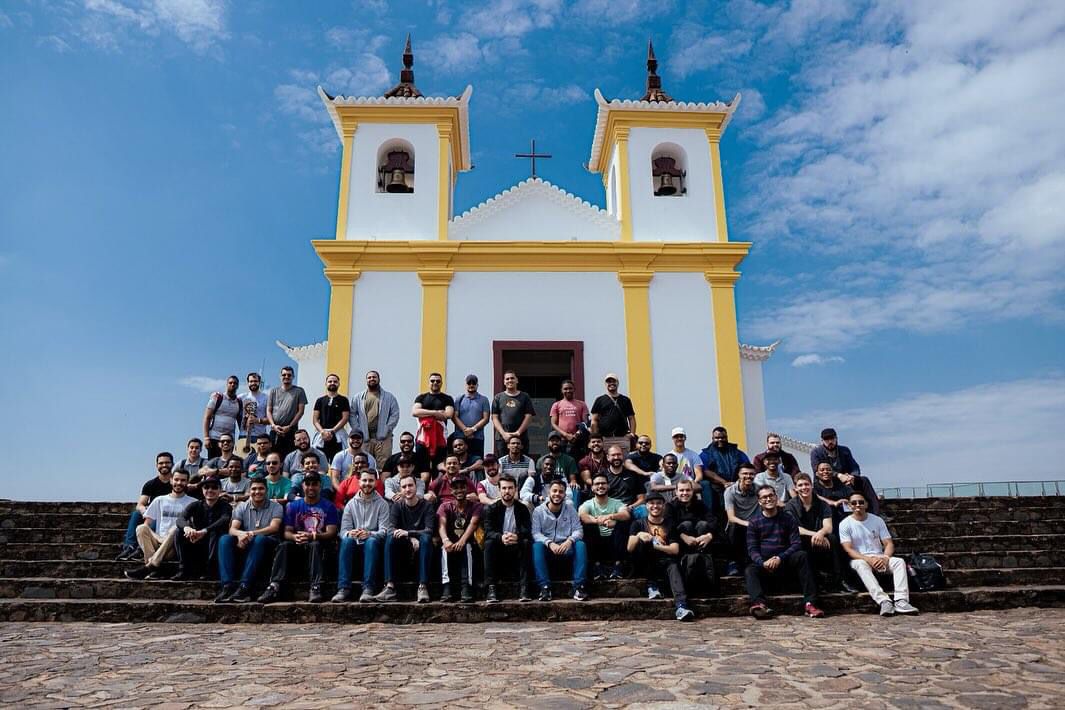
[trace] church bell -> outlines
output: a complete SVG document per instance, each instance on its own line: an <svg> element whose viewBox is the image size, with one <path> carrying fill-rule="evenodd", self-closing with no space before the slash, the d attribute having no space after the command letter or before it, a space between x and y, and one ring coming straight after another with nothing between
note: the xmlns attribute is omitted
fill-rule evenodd
<svg viewBox="0 0 1065 710"><path fill-rule="evenodd" d="M381 169L385 192L391 193L410 193L414 190L407 183L407 173L413 173L409 152L404 151L390 151L387 156L387 162Z"/></svg>
<svg viewBox="0 0 1065 710"><path fill-rule="evenodd" d="M655 188L654 196L673 196L684 193L683 186L684 173L676 167L676 160L671 157L661 157L653 160L653 176Z"/></svg>

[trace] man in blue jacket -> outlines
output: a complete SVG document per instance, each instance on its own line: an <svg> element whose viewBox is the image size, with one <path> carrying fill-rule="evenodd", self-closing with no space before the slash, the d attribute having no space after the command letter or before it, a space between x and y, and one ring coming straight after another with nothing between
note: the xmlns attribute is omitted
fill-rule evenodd
<svg viewBox="0 0 1065 710"><path fill-rule="evenodd" d="M735 444L729 442L725 427L718 426L712 430L711 441L700 453L703 466L703 477L700 482L703 500L714 512L718 520L722 520L722 495L726 487L737 480L737 470L740 465L750 463L748 456Z"/></svg>

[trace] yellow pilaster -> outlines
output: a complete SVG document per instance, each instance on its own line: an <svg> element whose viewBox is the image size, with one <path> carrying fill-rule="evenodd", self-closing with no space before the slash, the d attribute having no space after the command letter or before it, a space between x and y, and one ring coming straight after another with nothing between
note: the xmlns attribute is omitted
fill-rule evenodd
<svg viewBox="0 0 1065 710"><path fill-rule="evenodd" d="M447 122L437 123L438 135L438 158L439 162L438 185L438 239L443 240L448 239L448 228L450 199L452 182L449 164L449 157L451 152L452 124Z"/></svg>
<svg viewBox="0 0 1065 710"><path fill-rule="evenodd" d="M337 373L341 379L341 393L349 386L350 372L350 358L353 316L353 303L354 285L362 273L358 270L347 268L326 268L324 272L331 285L328 325L328 338L326 364L327 373Z"/></svg>
<svg viewBox="0 0 1065 710"><path fill-rule="evenodd" d="M721 129L706 129L706 134L709 142L712 176L714 192L714 200L717 229L717 241L722 242L727 242L728 238L720 153L720 147Z"/></svg>
<svg viewBox="0 0 1065 710"><path fill-rule="evenodd" d="M737 272L731 270L705 271L705 277L710 286L714 331L718 391L721 425L727 429L730 441L737 444L741 449L746 449L746 426L734 292L734 285L739 276Z"/></svg>
<svg viewBox="0 0 1065 710"><path fill-rule="evenodd" d="M618 151L618 165L619 169L618 180L618 213L620 217L621 225L620 237L622 241L633 241L631 206L630 178L628 147L629 128L618 128L616 134L616 143Z"/></svg>
<svg viewBox="0 0 1065 710"><path fill-rule="evenodd" d="M446 374L448 303L449 285L455 272L451 269L430 269L417 271L422 287L421 350L421 382L425 384L431 372L439 372L445 379L444 386L447 387Z"/></svg>
<svg viewBox="0 0 1065 710"><path fill-rule="evenodd" d="M350 176L353 145L353 137L357 128L357 122L347 122L343 125L342 134L342 158L338 204L336 232L336 239L345 239L346 231L348 217L350 184Z"/></svg>
<svg viewBox="0 0 1065 710"><path fill-rule="evenodd" d="M655 272L642 270L638 271L618 271L618 279L622 286L626 328L627 371L628 379L627 388L635 410L639 433L649 435L654 441L655 421L652 351L649 299L649 284Z"/></svg>

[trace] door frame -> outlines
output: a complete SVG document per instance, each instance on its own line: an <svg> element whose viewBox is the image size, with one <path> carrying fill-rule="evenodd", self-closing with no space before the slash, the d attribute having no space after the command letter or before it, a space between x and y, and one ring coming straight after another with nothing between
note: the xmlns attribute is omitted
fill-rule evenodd
<svg viewBox="0 0 1065 710"><path fill-rule="evenodd" d="M584 386L585 382L584 367L584 341L550 341L494 340L492 344L493 352L493 394L503 391L503 352L517 350L553 350L570 351L572 379L575 387L575 399L584 400ZM562 397L560 392L557 397Z"/></svg>

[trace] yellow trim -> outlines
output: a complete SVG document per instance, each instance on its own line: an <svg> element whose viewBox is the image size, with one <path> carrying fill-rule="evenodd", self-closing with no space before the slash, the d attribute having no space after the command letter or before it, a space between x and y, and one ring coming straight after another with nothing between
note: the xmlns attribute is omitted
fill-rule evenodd
<svg viewBox="0 0 1065 710"><path fill-rule="evenodd" d="M629 166L628 143L629 130L627 128L618 130L617 137L618 159L618 212L621 226L620 239L624 241L631 242L633 238L631 207L630 176Z"/></svg>
<svg viewBox="0 0 1065 710"><path fill-rule="evenodd" d="M707 271L704 275L710 286L714 331L714 338L721 425L728 429L729 439L742 449L746 449L746 423L734 294L734 284L740 274L729 271Z"/></svg>
<svg viewBox="0 0 1065 710"><path fill-rule="evenodd" d="M426 382L430 373L439 372L444 377L446 386L447 331L449 286L454 272L449 269L431 269L417 271L422 287L421 344L421 383Z"/></svg>
<svg viewBox="0 0 1065 710"><path fill-rule="evenodd" d="M336 239L344 239L346 235L350 192L350 176L353 146L353 137L357 129L357 122L350 122L344 126L342 142L342 158L338 204L336 232Z"/></svg>
<svg viewBox="0 0 1065 710"><path fill-rule="evenodd" d="M464 164L462 157L462 137L460 113L458 107L420 106L351 106L335 105L339 130L341 134L350 125L365 123L430 124L447 124L454 138L451 142L453 164L461 170L468 170L470 166Z"/></svg>
<svg viewBox="0 0 1065 710"><path fill-rule="evenodd" d="M325 274L330 283L330 301L328 321L328 335L326 361L327 373L337 373L341 378L341 391L346 390L350 377L350 356L353 316L353 304L354 284L361 275L360 271L348 268L325 268Z"/></svg>
<svg viewBox="0 0 1065 710"><path fill-rule="evenodd" d="M719 242L728 242L728 236L723 187L720 151L720 145L721 129L707 129L706 133L709 143L714 196L714 200L717 229L717 238Z"/></svg>
<svg viewBox="0 0 1065 710"><path fill-rule="evenodd" d="M610 110L607 117L603 140L596 164L588 167L594 172L602 172L607 168L614 145L621 139L622 133L627 139L629 129L638 127L675 128L715 130L720 134L729 115L727 110L716 112L678 112L674 113L626 110Z"/></svg>
<svg viewBox="0 0 1065 710"><path fill-rule="evenodd" d="M628 388L637 416L637 426L639 433L649 435L654 441L655 427L655 409L649 297L649 284L654 275L653 271L619 271L618 279L622 286L626 329L626 337Z"/></svg>
<svg viewBox="0 0 1065 710"><path fill-rule="evenodd" d="M439 163L438 196L438 240L448 240L448 224L450 217L450 198L452 186L451 173L448 157L448 152L452 142L452 132L450 123L438 123L438 157Z"/></svg>

